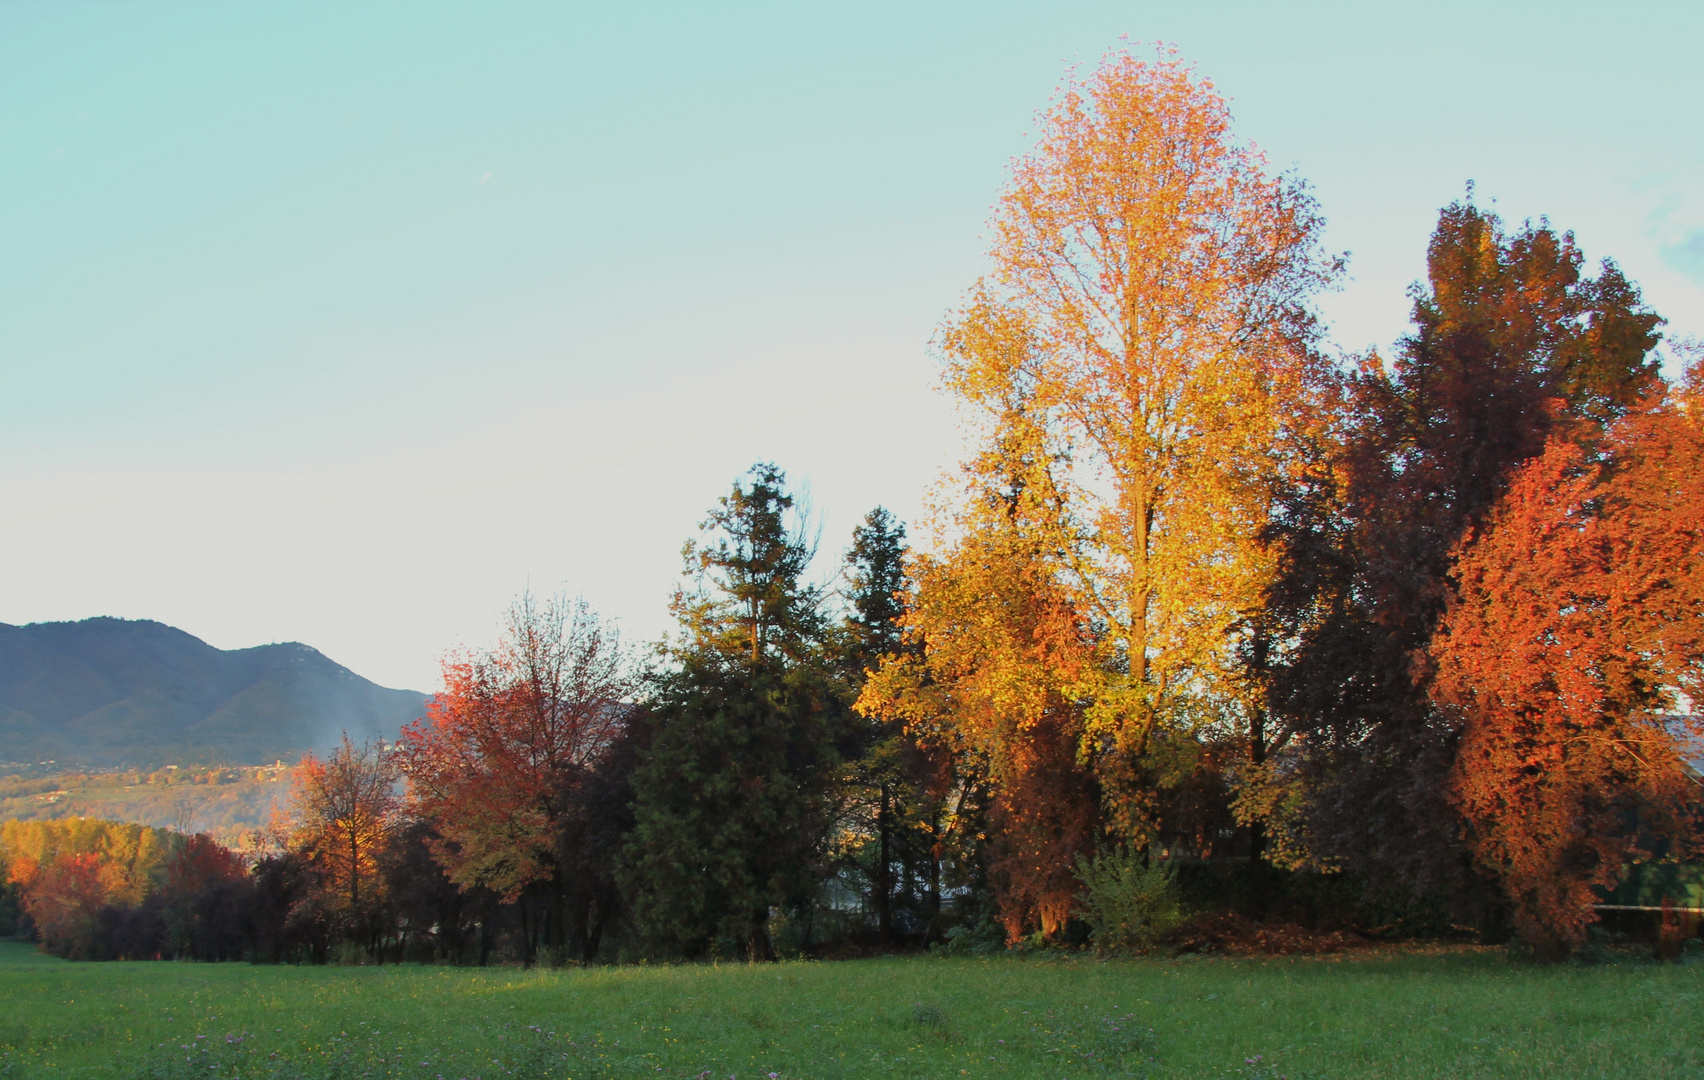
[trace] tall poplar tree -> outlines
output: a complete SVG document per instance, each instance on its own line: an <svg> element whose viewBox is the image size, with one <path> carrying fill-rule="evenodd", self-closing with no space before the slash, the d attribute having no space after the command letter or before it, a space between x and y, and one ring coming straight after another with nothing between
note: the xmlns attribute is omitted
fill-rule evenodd
<svg viewBox="0 0 1704 1080"><path fill-rule="evenodd" d="M1085 77L1070 83L1041 117L1038 147L1015 162L994 219L993 268L941 334L948 388L982 415L989 454L1021 452L1037 565L1094 633L1095 657L1068 692L1084 705L1082 755L1097 763L1112 819L1131 841L1153 836L1147 805L1160 770L1150 755L1157 744L1242 709L1235 647L1275 570L1274 554L1261 539L1272 513L1272 475L1282 467L1318 367L1309 297L1332 279L1338 265L1320 249L1321 217L1303 184L1269 170L1259 152L1232 136L1226 100L1172 54L1144 60L1116 51Z"/></svg>

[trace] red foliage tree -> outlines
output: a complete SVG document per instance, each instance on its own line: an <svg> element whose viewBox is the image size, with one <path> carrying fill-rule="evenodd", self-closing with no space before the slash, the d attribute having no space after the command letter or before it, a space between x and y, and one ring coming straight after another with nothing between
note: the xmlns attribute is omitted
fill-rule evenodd
<svg viewBox="0 0 1704 1080"><path fill-rule="evenodd" d="M87 959L93 946L97 914L107 901L109 892L105 861L100 855L92 853L61 853L44 865L37 866L28 860L19 860L13 867L13 878L22 888L22 908L34 922L44 947L53 952L75 959Z"/></svg>
<svg viewBox="0 0 1704 1080"><path fill-rule="evenodd" d="M1322 441L1319 464L1282 486L1274 538L1280 542L1282 570L1266 611L1275 628L1268 684L1275 723L1297 732L1294 837L1317 865L1338 866L1362 878L1447 898L1456 917L1498 933L1500 898L1462 871L1469 859L1447 791L1458 745L1458 723L1434 706L1423 657L1454 592L1453 565L1464 537L1480 530L1518 472L1561 427L1588 432L1636 408L1656 378L1660 320L1611 262L1592 276L1573 237L1542 222L1512 229L1470 200L1444 207L1427 250L1427 277L1414 296L1413 327L1387 365L1371 355L1346 382L1341 437Z"/></svg>
<svg viewBox="0 0 1704 1080"><path fill-rule="evenodd" d="M1601 444L1590 449L1559 436L1518 472L1488 524L1461 548L1455 571L1459 591L1429 649L1436 668L1432 697L1459 717L1462 743L1450 780L1451 794L1468 827L1470 846L1481 870L1501 884L1522 935L1550 957L1567 954L1593 919L1594 889L1616 885L1630 861L1684 850L1693 840L1700 790L1683 768L1668 714L1681 693L1698 701L1704 658L1704 431L1683 408L1670 405L1635 412L1613 426Z"/></svg>
<svg viewBox="0 0 1704 1080"><path fill-rule="evenodd" d="M445 663L445 689L428 704L428 717L403 732L402 760L414 809L437 830L432 853L458 887L487 887L513 903L530 890L542 891L549 902L545 930L552 945L561 945L565 919L563 869L573 859L564 851L565 827L577 807L581 783L621 734L635 685L617 636L601 624L584 602L551 601L541 607L527 594L511 608L505 635L496 650ZM539 926L528 927L528 958Z"/></svg>
<svg viewBox="0 0 1704 1080"><path fill-rule="evenodd" d="M219 843L204 832L186 837L182 847L168 860L166 887L176 895L190 896L200 892L212 885L234 882L244 878L248 871L248 865L243 856Z"/></svg>

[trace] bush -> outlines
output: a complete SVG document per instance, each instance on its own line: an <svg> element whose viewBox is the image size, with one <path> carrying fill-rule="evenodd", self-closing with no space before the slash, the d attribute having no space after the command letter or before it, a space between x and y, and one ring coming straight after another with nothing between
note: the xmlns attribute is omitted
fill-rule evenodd
<svg viewBox="0 0 1704 1080"><path fill-rule="evenodd" d="M1103 954L1151 950L1185 918L1174 866L1151 851L1142 855L1123 847L1098 853L1093 860L1077 859L1077 876L1084 886L1081 915L1090 926L1095 949Z"/></svg>
<svg viewBox="0 0 1704 1080"><path fill-rule="evenodd" d="M930 950L952 954L978 954L995 952L1007 947L1006 931L1002 923L993 897L986 888L962 898L951 914L956 917L958 923L946 929L942 940L931 944Z"/></svg>

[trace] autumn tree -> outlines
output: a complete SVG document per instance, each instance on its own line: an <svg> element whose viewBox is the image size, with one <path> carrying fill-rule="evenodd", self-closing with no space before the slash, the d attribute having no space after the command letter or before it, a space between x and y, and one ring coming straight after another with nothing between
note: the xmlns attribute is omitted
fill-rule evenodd
<svg viewBox="0 0 1704 1080"><path fill-rule="evenodd" d="M108 902L107 868L96 853L62 853L44 865L27 867L28 876L17 879L23 894L23 908L35 926L45 949L73 959L92 959L98 913Z"/></svg>
<svg viewBox="0 0 1704 1080"><path fill-rule="evenodd" d="M682 633L668 645L669 667L658 675L649 696L645 747L633 777L634 827L627 844L623 873L637 923L649 939L679 952L698 953L725 937L753 960L774 955L768 924L772 909L800 910L813 900L833 818L832 791L838 780L838 744L844 708L824 654L820 591L804 580L814 547L779 468L759 463L719 501L703 525L704 538L685 547L687 585L678 590L673 605Z"/></svg>
<svg viewBox="0 0 1704 1080"><path fill-rule="evenodd" d="M20 906L36 928L45 947L60 954L80 958L94 955L98 913L108 905L135 906L165 877L174 849L174 839L166 830L87 818L75 818L58 821L9 821L0 823L0 874L18 890Z"/></svg>
<svg viewBox="0 0 1704 1080"><path fill-rule="evenodd" d="M1520 465L1541 452L1558 425L1582 438L1627 411L1652 384L1659 318L1643 306L1637 291L1610 262L1588 277L1574 239L1542 222L1507 231L1496 216L1464 200L1444 208L1429 244L1427 281L1414 290L1413 331L1399 343L1391 365L1372 355L1345 382L1346 417L1327 461L1288 484L1270 530L1281 566L1266 605L1280 648L1270 659L1269 702L1278 721L1304 733L1305 766L1290 773L1299 786L1269 795L1305 805L1296 817L1307 859L1472 903L1492 931L1500 918L1464 867L1458 820L1447 796L1460 728L1429 697L1428 643L1454 592L1451 570L1457 544L1491 513Z"/></svg>
<svg viewBox="0 0 1704 1080"><path fill-rule="evenodd" d="M453 882L465 889L487 888L511 903L524 900L526 959L530 964L540 939L558 956L574 934L584 958L613 914L607 890L591 887L614 870L588 819L589 793L609 755L624 737L638 683L616 632L598 619L585 602L555 598L541 605L526 593L509 610L504 636L495 650L452 658L444 667L445 689L428 704L427 717L403 731L402 762L414 811L437 829L432 849Z"/></svg>
<svg viewBox="0 0 1704 1080"><path fill-rule="evenodd" d="M1464 539L1454 571L1457 586L1429 652L1438 668L1430 693L1462 731L1447 790L1463 816L1474 861L1506 893L1517 929L1545 955L1557 959L1582 941L1600 890L1617 886L1630 862L1695 851L1703 792L1685 769L1669 716L1680 694L1694 701L1704 686L1704 438L1699 420L1670 405L1652 407L1622 418L1590 450L1561 432L1518 471L1482 529Z"/></svg>
<svg viewBox="0 0 1704 1080"><path fill-rule="evenodd" d="M937 856L957 857L959 882L992 890L996 916L1008 941L1037 930L1050 935L1064 927L1078 886L1072 873L1075 857L1092 848L1099 824L1094 781L1077 759L1084 726L1083 708L1071 691L1095 661L1093 636L1048 563L1037 501L1047 486L1032 483L1038 469L1034 426L1016 409L1004 418L996 448L977 456L966 470L966 493L949 522L959 541L937 556L914 554L909 567L910 589L902 622L907 647L889 654L867 683L856 705L860 712L901 728L924 750L949 766L935 786L936 811L930 824Z"/></svg>
<svg viewBox="0 0 1704 1080"><path fill-rule="evenodd" d="M205 948L211 935L210 900L227 910L243 906L249 867L245 859L203 832L183 837L167 861L166 875L155 895L163 919L163 942L168 955L191 956L201 959L224 959L235 953L234 934L226 935L225 948Z"/></svg>
<svg viewBox="0 0 1704 1080"><path fill-rule="evenodd" d="M401 805L399 768L390 751L381 743L354 744L345 733L338 747L323 759L309 752L292 772L290 847L306 856L318 872L334 908L353 924L364 920L372 903L378 855L397 820Z"/></svg>
<svg viewBox="0 0 1704 1080"><path fill-rule="evenodd" d="M1257 695L1241 680L1238 648L1276 566L1264 534L1292 433L1301 428L1319 363L1308 297L1332 280L1337 265L1319 246L1321 218L1302 184L1271 172L1258 152L1232 136L1227 102L1172 53L1146 60L1115 51L1094 72L1069 84L1043 114L1037 149L1016 161L993 220L992 269L939 334L946 384L980 424L978 455L967 468L966 496L942 523L949 550L916 563L909 626L924 656L899 661L867 690L861 707L903 715L913 729L959 747L958 761L985 761L997 836L990 855L1008 934L1060 927L1077 887L1071 869L1103 825L1139 844L1158 837L1164 790L1186 783L1200 755L1196 732L1239 723Z"/></svg>

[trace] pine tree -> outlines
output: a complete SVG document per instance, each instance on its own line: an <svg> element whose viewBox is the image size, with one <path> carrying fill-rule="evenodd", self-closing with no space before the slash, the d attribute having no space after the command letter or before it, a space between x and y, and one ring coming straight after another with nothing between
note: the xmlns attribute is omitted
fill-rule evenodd
<svg viewBox="0 0 1704 1080"><path fill-rule="evenodd" d="M931 753L905 732L903 724L879 715L852 718L846 754L851 763L842 814L844 855L865 882L882 941L931 936L937 929L940 906L940 854L937 836L943 814L944 775L948 768L941 755ZM859 695L870 676L886 661L917 650L903 639L906 528L884 508L877 507L857 526L845 562L847 612L833 640L839 669L851 701Z"/></svg>
<svg viewBox="0 0 1704 1080"><path fill-rule="evenodd" d="M884 508L876 507L853 532L853 543L845 558L850 611L845 621L846 644L840 650L843 656L858 667L852 677L861 678L864 672L875 668L884 655L897 652L902 646L902 631L898 621L904 614L902 595L905 587L906 526Z"/></svg>
<svg viewBox="0 0 1704 1080"><path fill-rule="evenodd" d="M712 948L718 938L732 939L749 959L771 959L770 912L802 909L812 900L833 817L831 793L838 771L837 720L845 711L824 657L820 591L803 580L813 554L779 468L760 463L720 501L703 526L707 542L685 546L686 572L694 587L678 591L673 605L684 634L668 647L672 665L656 678L649 707L647 743L633 777L634 826L626 847L622 872L636 922L646 937L671 950L694 955Z"/></svg>

